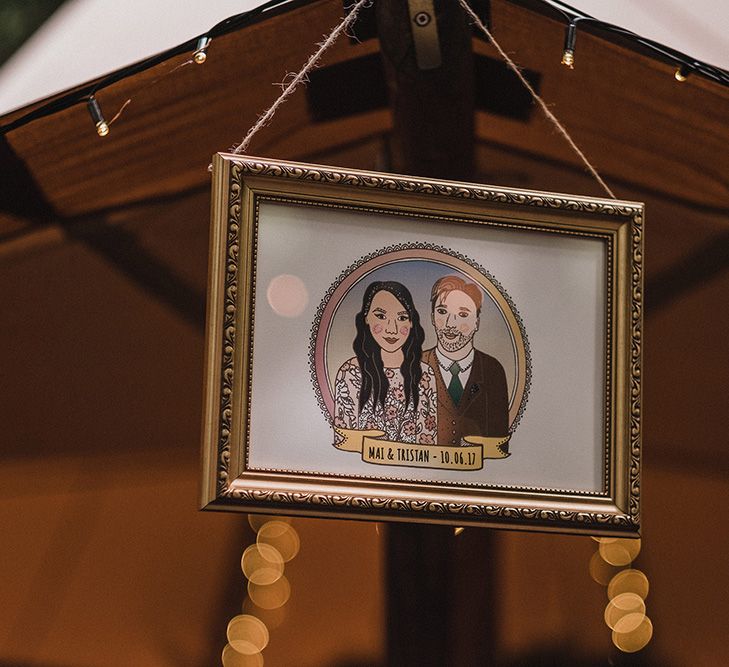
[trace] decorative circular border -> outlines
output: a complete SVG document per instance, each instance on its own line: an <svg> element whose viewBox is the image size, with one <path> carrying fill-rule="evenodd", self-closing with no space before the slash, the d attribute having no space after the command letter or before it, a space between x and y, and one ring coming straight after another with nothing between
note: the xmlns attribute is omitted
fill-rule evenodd
<svg viewBox="0 0 729 667"><path fill-rule="evenodd" d="M532 367L529 343L523 322L513 301L501 284L490 272L473 260L462 254L442 246L429 243L413 242L387 246L361 257L341 273L330 286L318 307L310 331L309 354L310 376L320 410L331 424L334 406L325 365L325 353L329 327L340 304L349 291L363 278L378 268L401 261L420 259L448 266L478 283L495 303L506 323L514 345L517 361L516 383L513 394L514 399L509 412L509 433L513 433L522 419L528 399L532 378Z"/></svg>

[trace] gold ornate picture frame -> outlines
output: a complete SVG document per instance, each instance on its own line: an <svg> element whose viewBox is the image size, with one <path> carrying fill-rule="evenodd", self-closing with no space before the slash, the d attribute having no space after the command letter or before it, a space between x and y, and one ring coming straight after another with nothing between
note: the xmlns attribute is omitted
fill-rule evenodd
<svg viewBox="0 0 729 667"><path fill-rule="evenodd" d="M203 426L201 505L206 509L489 526L602 535L638 535L640 525L641 370L643 206L637 203L416 178L218 153L214 158Z"/></svg>

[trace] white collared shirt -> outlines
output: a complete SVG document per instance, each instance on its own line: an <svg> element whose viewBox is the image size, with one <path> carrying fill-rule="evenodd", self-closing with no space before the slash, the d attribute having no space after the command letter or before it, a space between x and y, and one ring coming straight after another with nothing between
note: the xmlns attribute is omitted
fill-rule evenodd
<svg viewBox="0 0 729 667"><path fill-rule="evenodd" d="M441 375L447 388L452 380L452 375L449 369L455 360L450 359L443 355L437 346L435 350ZM459 379L464 389L469 378L475 354L473 347L466 357L458 361L460 370L459 374Z"/></svg>

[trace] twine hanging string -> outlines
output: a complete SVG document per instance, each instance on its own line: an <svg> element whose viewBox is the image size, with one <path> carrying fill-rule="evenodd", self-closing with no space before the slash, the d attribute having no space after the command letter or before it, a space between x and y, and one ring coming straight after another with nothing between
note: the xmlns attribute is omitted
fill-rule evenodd
<svg viewBox="0 0 729 667"><path fill-rule="evenodd" d="M356 19L359 12L362 8L371 4L372 0L358 0L351 8L342 20L329 34L324 41L319 44L319 48L312 54L298 73L291 78L288 84L282 83L283 92L267 111L262 114L257 121L248 131L241 143L230 150L234 154L240 154L245 152L254 135L269 122L280 106L285 102L301 83L307 81L309 72L315 69L321 57L336 41L340 35L350 27Z"/></svg>
<svg viewBox="0 0 729 667"><path fill-rule="evenodd" d="M458 0L460 4L476 26L485 34L507 64L515 73L534 99L539 105L547 117L553 124L580 158L590 172L611 198L618 199L571 137L567 130L550 110L544 101L524 76L519 68L494 38L488 29L467 3L466 0Z"/></svg>
<svg viewBox="0 0 729 667"><path fill-rule="evenodd" d="M308 75L317 65L323 54L331 47L341 34L353 24L362 8L371 4L372 0L358 0L337 26L329 34L316 51L312 54L298 73L292 77L288 84L282 83L283 92L248 131L240 144L231 149L232 154L240 154L246 151L254 135L269 122L278 109L291 95L301 83L308 80ZM610 197L616 199L615 195L571 137L567 130L550 110L544 101L524 76L519 68L503 49L465 0L457 0L463 9L477 27L483 32L529 92L534 100L580 158L590 172ZM212 165L208 165L208 171L212 171Z"/></svg>

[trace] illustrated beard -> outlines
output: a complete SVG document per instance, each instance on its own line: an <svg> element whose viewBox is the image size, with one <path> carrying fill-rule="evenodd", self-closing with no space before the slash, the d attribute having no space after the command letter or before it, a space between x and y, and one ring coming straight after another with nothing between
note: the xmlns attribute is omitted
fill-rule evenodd
<svg viewBox="0 0 729 667"><path fill-rule="evenodd" d="M475 330L471 331L469 335L463 334L455 328L446 327L436 331L438 341L443 350L450 352L458 351L471 342L475 334ZM456 335L454 338L448 338L444 335L447 333Z"/></svg>

